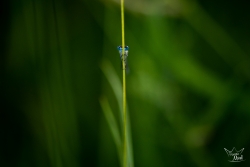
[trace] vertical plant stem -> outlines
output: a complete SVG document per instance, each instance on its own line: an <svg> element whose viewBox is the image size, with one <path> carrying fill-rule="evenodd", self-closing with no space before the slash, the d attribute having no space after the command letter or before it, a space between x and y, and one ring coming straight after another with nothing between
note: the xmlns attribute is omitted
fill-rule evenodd
<svg viewBox="0 0 250 167"><path fill-rule="evenodd" d="M126 126L126 94L126 77L125 60L124 50L125 48L125 38L124 21L124 0L121 0L121 20L122 38L122 57L123 75L123 129L124 133L123 140L124 144L123 153L123 167L127 167L127 154L126 135L127 135L126 132L127 131Z"/></svg>

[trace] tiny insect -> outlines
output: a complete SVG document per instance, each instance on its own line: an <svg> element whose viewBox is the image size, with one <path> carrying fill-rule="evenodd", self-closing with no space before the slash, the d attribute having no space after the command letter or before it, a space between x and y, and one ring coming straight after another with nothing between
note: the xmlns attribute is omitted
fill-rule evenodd
<svg viewBox="0 0 250 167"><path fill-rule="evenodd" d="M125 70L127 67L127 60L129 47L127 46L125 46L124 51L124 56ZM121 60L122 63L123 60L123 51L122 46L118 46L117 48L119 52Z"/></svg>

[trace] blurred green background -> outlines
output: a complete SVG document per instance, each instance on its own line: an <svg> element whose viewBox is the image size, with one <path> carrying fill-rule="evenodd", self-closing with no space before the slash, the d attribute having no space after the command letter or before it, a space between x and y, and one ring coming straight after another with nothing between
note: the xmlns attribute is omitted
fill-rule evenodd
<svg viewBox="0 0 250 167"><path fill-rule="evenodd" d="M130 132L130 165L137 167L190 167L249 166L250 156L250 45L249 39L250 19L249 6L242 1L170 0L125 0L125 39L130 48L128 59L129 69L127 76L127 97L129 112ZM121 44L121 26L119 1L115 0L61 0L7 0L1 2L1 46L0 73L1 97L0 116L1 128L0 167L107 167L120 166L121 114L121 88L122 74L120 58L116 47ZM232 163L223 148L232 150L234 146L238 150L243 149L244 162Z"/></svg>

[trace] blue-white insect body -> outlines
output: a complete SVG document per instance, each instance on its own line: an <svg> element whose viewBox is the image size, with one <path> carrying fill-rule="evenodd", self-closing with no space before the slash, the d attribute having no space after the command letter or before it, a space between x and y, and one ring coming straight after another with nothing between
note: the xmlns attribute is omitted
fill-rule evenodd
<svg viewBox="0 0 250 167"><path fill-rule="evenodd" d="M127 60L129 47L127 46L125 46L124 51L124 56L125 70L127 66ZM123 60L123 51L122 46L118 46L117 48L119 52L121 60L122 62Z"/></svg>

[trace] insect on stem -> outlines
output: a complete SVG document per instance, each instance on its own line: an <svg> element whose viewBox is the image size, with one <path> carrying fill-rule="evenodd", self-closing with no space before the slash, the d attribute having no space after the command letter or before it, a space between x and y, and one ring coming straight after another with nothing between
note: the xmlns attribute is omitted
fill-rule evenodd
<svg viewBox="0 0 250 167"><path fill-rule="evenodd" d="M123 60L125 64L125 69L124 70L128 69L127 68L127 60L129 47L127 46L126 45L123 52L123 50L122 46L118 46L117 48L119 52L120 55L122 68L123 68ZM123 53L124 51L124 55L123 57ZM124 60L123 58L124 56Z"/></svg>

